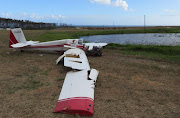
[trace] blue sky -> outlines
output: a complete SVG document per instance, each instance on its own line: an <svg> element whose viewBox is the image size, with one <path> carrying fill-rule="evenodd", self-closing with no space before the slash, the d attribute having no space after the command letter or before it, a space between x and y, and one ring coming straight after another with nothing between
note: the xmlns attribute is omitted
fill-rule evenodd
<svg viewBox="0 0 180 118"><path fill-rule="evenodd" d="M180 25L180 0L27 0L0 0L0 17L28 20L39 22L48 22L65 23L77 25L112 25L113 23L116 25L143 25L143 18L146 14L146 25Z"/></svg>

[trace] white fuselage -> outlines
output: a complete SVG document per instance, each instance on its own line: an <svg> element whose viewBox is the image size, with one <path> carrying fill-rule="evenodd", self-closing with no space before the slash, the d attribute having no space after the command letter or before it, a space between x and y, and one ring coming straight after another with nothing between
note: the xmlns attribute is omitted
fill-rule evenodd
<svg viewBox="0 0 180 118"><path fill-rule="evenodd" d="M83 40L81 39L70 39L58 40L45 42L33 41L27 41L21 28L14 28L16 29L11 29L10 31L9 48L24 50L43 50L58 51L65 51L70 48L79 48L87 50L93 50L94 47L96 47L100 48L107 45L106 43L83 43Z"/></svg>
<svg viewBox="0 0 180 118"><path fill-rule="evenodd" d="M79 48L83 48L83 45L79 43L78 44L79 39L66 39L64 40L59 40L53 41L43 42L32 44L32 45L19 48L15 48L17 49L26 50L43 50L58 51L65 51L69 48L63 46L69 46Z"/></svg>

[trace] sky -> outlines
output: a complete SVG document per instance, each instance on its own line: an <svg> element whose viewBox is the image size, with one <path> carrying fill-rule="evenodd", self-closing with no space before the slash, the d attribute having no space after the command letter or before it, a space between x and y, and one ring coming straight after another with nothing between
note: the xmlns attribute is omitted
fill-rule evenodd
<svg viewBox="0 0 180 118"><path fill-rule="evenodd" d="M25 20L29 20L37 22L63 23L75 25L133 25L144 25L144 14L146 17L146 25L157 25L161 26L176 25L180 26L180 0L0 0L0 17L16 19Z"/></svg>

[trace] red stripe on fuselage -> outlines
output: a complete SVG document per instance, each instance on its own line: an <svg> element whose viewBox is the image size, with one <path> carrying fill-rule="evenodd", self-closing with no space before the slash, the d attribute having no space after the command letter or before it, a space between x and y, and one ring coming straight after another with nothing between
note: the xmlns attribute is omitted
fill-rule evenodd
<svg viewBox="0 0 180 118"><path fill-rule="evenodd" d="M51 48L64 47L64 45L71 46L70 44L66 44L62 45L55 45L41 46L32 46L22 47L23 48L27 48L25 49L30 48ZM83 46L77 45L75 46L78 48L83 48Z"/></svg>
<svg viewBox="0 0 180 118"><path fill-rule="evenodd" d="M85 46L77 45L76 44L76 48L83 48Z"/></svg>
<svg viewBox="0 0 180 118"><path fill-rule="evenodd" d="M53 48L60 47L64 47L64 45L51 45L47 46L34 46L22 47L23 48Z"/></svg>

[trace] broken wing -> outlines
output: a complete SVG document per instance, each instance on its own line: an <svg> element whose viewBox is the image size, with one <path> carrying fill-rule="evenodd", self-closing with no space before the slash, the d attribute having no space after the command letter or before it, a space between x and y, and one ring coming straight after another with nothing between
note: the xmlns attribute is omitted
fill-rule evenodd
<svg viewBox="0 0 180 118"><path fill-rule="evenodd" d="M72 71L71 71L66 74L66 78L65 78L63 86L59 97L58 102L54 111L54 112L58 112L74 114L78 114L84 116L92 116L94 111L94 92L95 84L99 73L100 72L95 69L90 69L89 63L84 51L80 49L69 49L61 56L56 60L57 65L61 59L64 58L64 66L74 69L76 70Z"/></svg>

